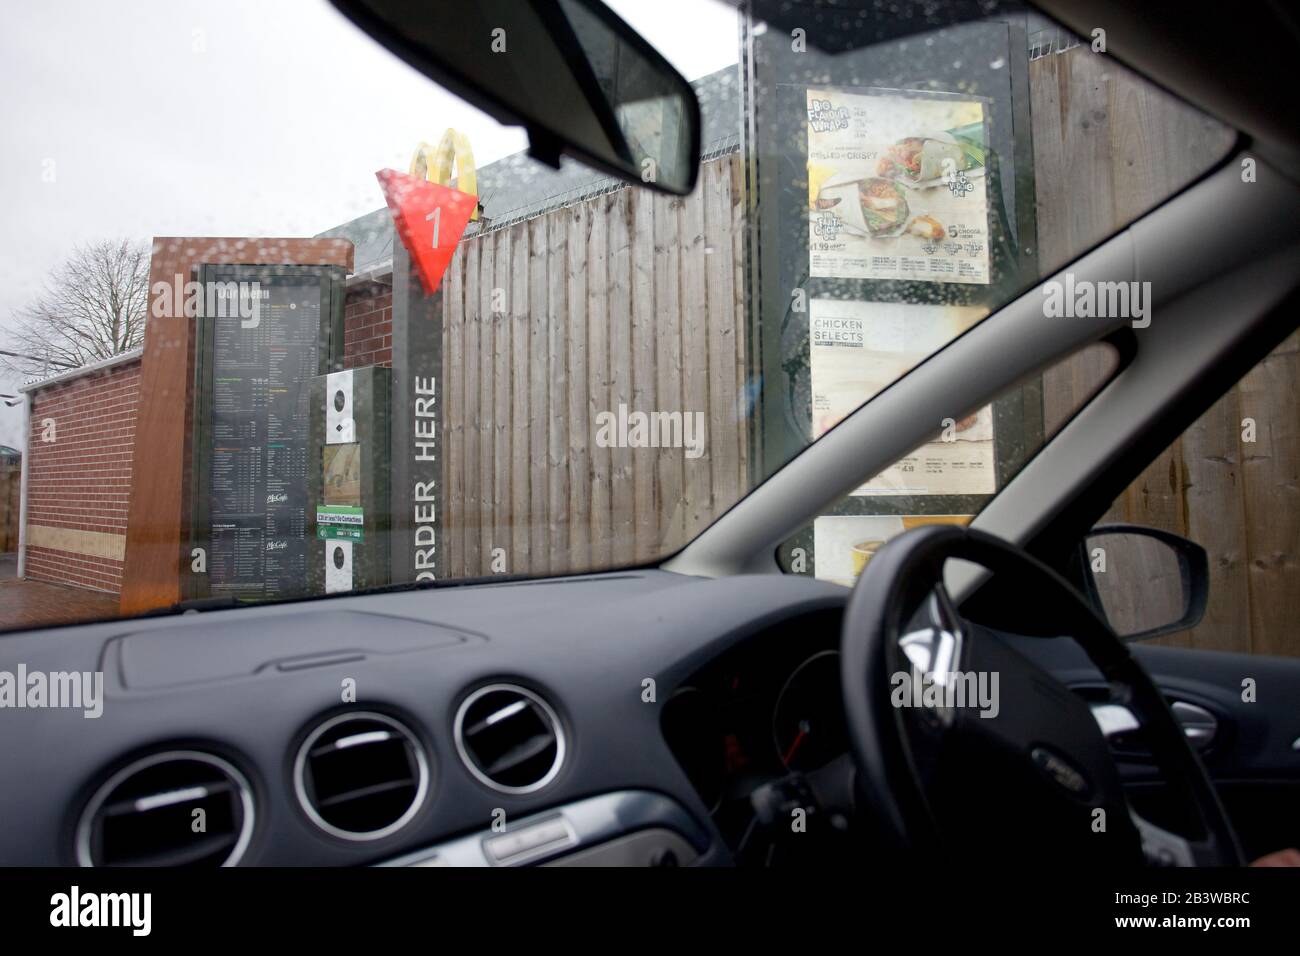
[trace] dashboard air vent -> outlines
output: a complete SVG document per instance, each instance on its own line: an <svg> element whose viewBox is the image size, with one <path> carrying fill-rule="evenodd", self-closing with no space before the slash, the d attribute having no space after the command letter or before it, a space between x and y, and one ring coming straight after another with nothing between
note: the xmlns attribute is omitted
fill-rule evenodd
<svg viewBox="0 0 1300 956"><path fill-rule="evenodd" d="M498 791L519 794L532 792L542 788L558 774L565 756L565 738L561 724L554 710L537 694L516 685L494 684L475 690L460 706L455 719L454 740L461 757L473 775L481 782Z"/></svg>
<svg viewBox="0 0 1300 956"><path fill-rule="evenodd" d="M405 826L420 809L429 787L429 764L422 746L414 734L397 720L376 712L345 713L325 721L311 732L297 752L294 770L294 784L299 803L313 823L333 836L356 841L374 840L390 835Z"/></svg>
<svg viewBox="0 0 1300 956"><path fill-rule="evenodd" d="M96 791L83 813L76 833L76 855L80 866L233 866L241 859L252 835L255 808L251 788L246 778L230 762L200 751L178 750L154 754L135 761L113 775Z"/></svg>

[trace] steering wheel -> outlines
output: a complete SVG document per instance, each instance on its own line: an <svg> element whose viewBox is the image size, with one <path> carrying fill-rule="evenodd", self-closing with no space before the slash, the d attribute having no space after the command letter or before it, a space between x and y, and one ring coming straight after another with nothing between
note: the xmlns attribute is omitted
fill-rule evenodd
<svg viewBox="0 0 1300 956"><path fill-rule="evenodd" d="M881 836L901 850L993 852L1005 860L1200 866L1243 864L1237 838L1206 772L1159 690L1119 637L1067 581L1026 552L994 536L961 526L935 525L916 529L892 539L873 556L854 588L843 620L841 675L845 712L859 789L874 811ZM1012 640L959 617L943 583L943 569L948 559L967 560L987 570L999 612L1017 634L1037 638L1074 638L1109 683L1111 700L1135 713L1154 763L1175 799L1156 826L1131 809L1110 750L1087 701L1015 649Z"/></svg>

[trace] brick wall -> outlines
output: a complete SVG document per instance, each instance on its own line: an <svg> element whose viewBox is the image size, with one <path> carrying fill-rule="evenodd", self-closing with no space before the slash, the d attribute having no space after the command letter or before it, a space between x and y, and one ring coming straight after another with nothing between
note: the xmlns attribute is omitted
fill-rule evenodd
<svg viewBox="0 0 1300 956"><path fill-rule="evenodd" d="M28 494L26 574L29 578L109 591L120 592L141 364L139 358L40 389L32 394L31 430L28 436ZM53 441L48 441L47 421L53 421Z"/></svg>
<svg viewBox="0 0 1300 956"><path fill-rule="evenodd" d="M32 392L31 432L28 437L29 473L27 540L25 572L28 578L120 593L141 363L139 358ZM344 368L392 364L392 287L370 282L349 290L345 302ZM54 420L54 442L42 441L45 419Z"/></svg>
<svg viewBox="0 0 1300 956"><path fill-rule="evenodd" d="M392 294L390 286L373 283L367 283L348 290L345 301L344 369L349 369L377 365L392 367Z"/></svg>

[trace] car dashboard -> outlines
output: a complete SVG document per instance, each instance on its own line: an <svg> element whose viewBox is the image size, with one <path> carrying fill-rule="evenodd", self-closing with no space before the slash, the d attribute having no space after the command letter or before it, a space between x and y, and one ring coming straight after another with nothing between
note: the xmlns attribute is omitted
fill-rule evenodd
<svg viewBox="0 0 1300 956"><path fill-rule="evenodd" d="M103 674L102 713L94 717L74 709L13 709L4 716L8 784L0 790L0 858L12 865L314 865L729 864L756 852L753 794L791 775L846 759L835 728L837 623L848 591L805 578L766 575L712 580L651 570L549 580L450 586L109 622L12 634L0 639L0 671Z"/></svg>

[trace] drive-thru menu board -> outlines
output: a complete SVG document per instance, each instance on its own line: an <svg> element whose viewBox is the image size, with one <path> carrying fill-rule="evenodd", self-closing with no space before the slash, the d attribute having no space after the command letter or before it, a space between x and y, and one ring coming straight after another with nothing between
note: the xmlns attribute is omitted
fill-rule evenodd
<svg viewBox="0 0 1300 956"><path fill-rule="evenodd" d="M1027 20L1022 11L990 9L977 20L935 21L938 28L916 36L897 36L854 9L831 4L808 21L804 38L744 16L741 32L751 70L742 75L742 112L750 121L746 153L752 211L761 225L749 233L752 381L760 384L754 481L770 475L847 415L1023 291L1037 277L1035 188L1028 74ZM819 519L782 542L779 559L790 571L852 581L880 542L920 521L966 519L1006 482L1043 439L1040 383L1029 380L981 408L937 408L929 437L825 509Z"/></svg>
<svg viewBox="0 0 1300 956"><path fill-rule="evenodd" d="M208 383L207 393L197 395L202 413L195 430L204 446L198 450L199 488L197 542L206 537L206 595L271 599L307 593L307 484L310 380L328 363L329 331L328 287L318 267L207 267L204 282L234 282L241 298L256 297L259 307L251 318L247 308L205 315L202 358L207 364L197 378Z"/></svg>
<svg viewBox="0 0 1300 956"><path fill-rule="evenodd" d="M928 97L910 92L852 92L828 88L807 90L810 276L985 284L989 282L989 245L985 103L978 99Z"/></svg>
<svg viewBox="0 0 1300 956"><path fill-rule="evenodd" d="M986 310L978 306L952 306L814 299L810 303L810 355L813 438L817 438L866 401L907 373L911 368L984 317ZM984 495L996 491L993 409L987 406L966 417L936 423L937 440L924 444L860 486L853 494L861 496L921 495Z"/></svg>

